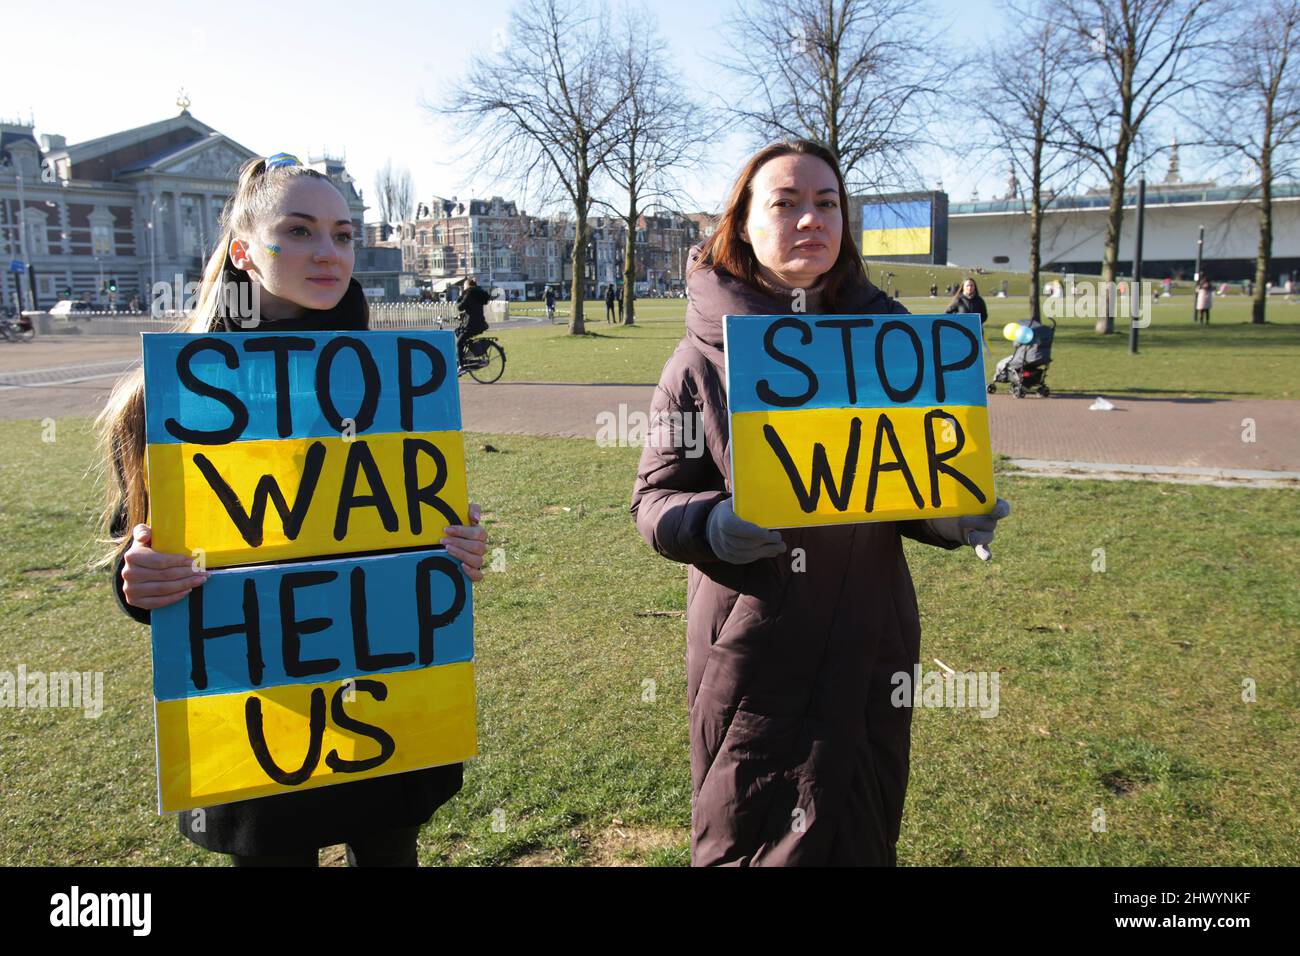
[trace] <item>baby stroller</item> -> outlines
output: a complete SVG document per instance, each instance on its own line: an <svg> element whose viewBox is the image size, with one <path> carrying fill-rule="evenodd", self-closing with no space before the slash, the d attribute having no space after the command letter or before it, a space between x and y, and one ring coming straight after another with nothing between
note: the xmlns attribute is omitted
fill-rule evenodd
<svg viewBox="0 0 1300 956"><path fill-rule="evenodd" d="M1051 349L1056 323L1053 317L1051 328L1033 320L1021 323L1033 332L1033 338L1027 343L1018 345L1011 355L999 361L996 367L994 379L987 386L987 392L991 394L996 391L996 382L1009 383L1011 392L1017 398L1023 398L1028 390L1035 389L1040 396L1049 397L1050 390L1045 381L1046 371L1051 362Z"/></svg>

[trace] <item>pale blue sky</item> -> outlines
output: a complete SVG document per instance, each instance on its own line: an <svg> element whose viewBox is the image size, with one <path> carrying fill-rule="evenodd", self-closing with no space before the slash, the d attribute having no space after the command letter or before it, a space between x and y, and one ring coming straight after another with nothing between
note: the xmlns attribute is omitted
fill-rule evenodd
<svg viewBox="0 0 1300 956"><path fill-rule="evenodd" d="M495 32L506 29L511 0L446 3L397 0L362 4L325 0L306 13L299 3L218 4L149 0L107 5L100 0L63 0L59 3L7 0L4 13L5 39L0 57L0 118L34 115L38 133L59 133L74 143L174 115L177 88L184 85L197 118L256 151L307 154L323 147L346 153L348 166L370 200L375 170L389 157L412 168L418 196L509 193L470 162L456 163L455 131L420 108L421 98L433 100L462 73L475 51L488 51ZM713 53L719 26L733 6L730 0L657 0L651 5L687 83L702 91L716 89L719 77L705 58ZM686 183L703 207L719 204L744 154L745 142L737 138L705 146L707 165ZM980 43L1003 22L994 0L937 0L936 7L966 43ZM941 177L954 200L965 200L977 184L985 196L1002 185L1005 172L973 171L940 156L923 167L929 186Z"/></svg>

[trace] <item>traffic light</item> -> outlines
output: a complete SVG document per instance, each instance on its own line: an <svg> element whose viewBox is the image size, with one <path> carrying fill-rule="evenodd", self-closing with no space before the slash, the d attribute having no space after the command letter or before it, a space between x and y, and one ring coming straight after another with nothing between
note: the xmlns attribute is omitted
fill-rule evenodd
<svg viewBox="0 0 1300 956"><path fill-rule="evenodd" d="M118 286L116 278L112 277L109 281L108 286L108 291L115 293L118 291Z"/></svg>

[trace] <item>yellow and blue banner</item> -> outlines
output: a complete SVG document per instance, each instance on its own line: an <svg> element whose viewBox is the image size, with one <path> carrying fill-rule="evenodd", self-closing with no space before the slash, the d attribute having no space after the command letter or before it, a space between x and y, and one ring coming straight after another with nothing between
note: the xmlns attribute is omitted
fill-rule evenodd
<svg viewBox="0 0 1300 956"><path fill-rule="evenodd" d="M866 257L884 258L930 254L932 247L932 202L927 200L904 200L862 204L862 233L861 254Z"/></svg>
<svg viewBox="0 0 1300 956"><path fill-rule="evenodd" d="M736 514L763 527L778 528L989 513L995 504L982 341L978 315L724 316L724 337L731 433L731 480Z"/></svg>
<svg viewBox="0 0 1300 956"><path fill-rule="evenodd" d="M446 525L467 523L468 500L453 332L414 331L343 333L148 334L143 343L147 461L154 549L191 555L214 573L184 600L152 613L155 711L160 812L169 812L458 762L476 754L472 588L459 563L437 546Z"/></svg>

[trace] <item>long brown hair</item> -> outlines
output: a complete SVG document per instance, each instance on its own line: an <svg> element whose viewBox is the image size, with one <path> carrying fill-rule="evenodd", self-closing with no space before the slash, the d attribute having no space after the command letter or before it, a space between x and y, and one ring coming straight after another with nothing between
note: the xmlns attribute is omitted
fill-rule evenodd
<svg viewBox="0 0 1300 956"><path fill-rule="evenodd" d="M980 297L977 283L973 278L968 276L962 279L958 284L955 292L950 302L950 306L957 305L964 294L964 286L968 280L972 285L972 289L971 302Z"/></svg>
<svg viewBox="0 0 1300 956"><path fill-rule="evenodd" d="M834 172L840 192L840 208L842 219L841 242L837 259L825 275L824 299L832 310L838 308L842 294L853 288L867 285L867 276L851 232L848 193L837 157L827 146L809 139L786 139L771 143L758 151L744 165L728 196L726 207L712 236L703 243L701 256L693 263L691 270L702 268L720 268L755 287L760 287L760 265L750 244L743 239L741 233L748 217L753 190L753 181L759 169L768 161L786 155L811 155L823 160Z"/></svg>
<svg viewBox="0 0 1300 956"><path fill-rule="evenodd" d="M207 262L198 291L195 311L181 319L171 331L198 334L222 330L232 303L253 301L244 285L252 281L246 271L235 267L229 256L230 241L238 235L248 235L260 218L272 210L281 191L293 178L302 176L330 181L326 175L302 165L267 167L265 158L253 158L242 165L235 190L223 209L219 223L221 236ZM99 563L108 564L131 545L133 527L148 520L148 495L145 477L145 431L143 370L137 369L119 379L95 424L100 459L107 471L105 504L101 517L101 528L112 547Z"/></svg>

